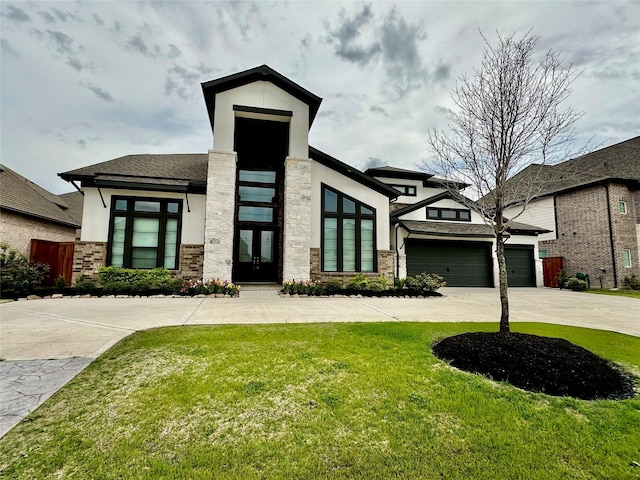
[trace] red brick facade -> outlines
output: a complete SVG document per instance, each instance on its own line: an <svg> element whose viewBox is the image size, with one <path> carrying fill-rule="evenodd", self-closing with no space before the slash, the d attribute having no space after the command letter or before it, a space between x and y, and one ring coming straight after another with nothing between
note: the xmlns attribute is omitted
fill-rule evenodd
<svg viewBox="0 0 640 480"><path fill-rule="evenodd" d="M555 209L557 228L557 240L540 241L539 249L547 251L549 257L564 257L564 268L571 276L578 272L583 272L589 275L592 287L599 288L601 280L604 288L620 287L625 277L633 274L640 277L637 224L640 224L640 191L630 190L626 185L614 183L603 185L596 185L566 193L561 193L555 196ZM628 268L624 266L623 249L629 249L631 253L632 267ZM619 201L625 202L627 213L620 213Z"/></svg>

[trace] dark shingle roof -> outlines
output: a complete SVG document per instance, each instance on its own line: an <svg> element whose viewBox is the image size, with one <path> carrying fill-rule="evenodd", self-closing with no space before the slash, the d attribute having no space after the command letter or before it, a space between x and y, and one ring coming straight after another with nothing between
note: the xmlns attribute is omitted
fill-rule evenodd
<svg viewBox="0 0 640 480"><path fill-rule="evenodd" d="M468 185L464 183L452 181L436 177L432 174L424 172L399 168L391 166L383 166L366 169L365 174L370 176L377 177L400 179L421 180L424 187L437 187L446 188L450 186L460 190L466 188Z"/></svg>
<svg viewBox="0 0 640 480"><path fill-rule="evenodd" d="M506 187L508 203L516 203L523 198L521 192L530 190L530 185L536 186L533 197L543 197L567 190L572 190L597 183L613 181L620 181L640 187L640 136L634 138L555 165L546 165L532 164L508 180ZM483 199L490 201L491 193Z"/></svg>
<svg viewBox="0 0 640 480"><path fill-rule="evenodd" d="M68 211L69 207L64 198L51 193L5 166L0 164L0 205L1 209L76 228L80 227L80 223Z"/></svg>
<svg viewBox="0 0 640 480"><path fill-rule="evenodd" d="M398 223L412 233L426 234L440 236L473 237L494 237L494 232L492 227L486 224L475 224L469 223L425 221L402 220ZM517 222L513 222L507 231L511 234L528 235L535 235L548 232L548 230L533 226Z"/></svg>
<svg viewBox="0 0 640 480"><path fill-rule="evenodd" d="M82 222L83 204L84 197L78 190L73 192L67 193L57 196L62 199L68 206L66 213L71 216L80 226Z"/></svg>

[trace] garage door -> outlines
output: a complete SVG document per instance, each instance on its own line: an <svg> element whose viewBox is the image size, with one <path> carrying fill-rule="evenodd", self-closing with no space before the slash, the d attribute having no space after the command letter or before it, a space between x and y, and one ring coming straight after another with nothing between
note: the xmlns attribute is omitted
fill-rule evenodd
<svg viewBox="0 0 640 480"><path fill-rule="evenodd" d="M406 244L407 260L407 270L409 277L423 272L440 274L445 278L448 286L470 286L493 287L493 275L491 249L491 244L482 242L466 242L424 241L408 239Z"/></svg>
<svg viewBox="0 0 640 480"><path fill-rule="evenodd" d="M505 245L505 255L507 266L508 285L512 287L535 287L536 283L535 279L534 254L533 246L529 246Z"/></svg>

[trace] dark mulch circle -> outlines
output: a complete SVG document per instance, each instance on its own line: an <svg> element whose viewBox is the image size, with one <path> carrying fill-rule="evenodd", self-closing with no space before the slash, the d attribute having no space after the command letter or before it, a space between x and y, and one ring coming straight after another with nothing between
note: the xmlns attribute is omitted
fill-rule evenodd
<svg viewBox="0 0 640 480"><path fill-rule="evenodd" d="M635 394L635 382L633 376L623 372L620 368L585 349L563 339L551 338L519 333L478 332L458 335L446 338L434 345L432 350L437 357L448 362L455 367L469 372L482 374L496 381L504 381L524 390L558 396L568 396L586 400L601 399L619 399L632 398Z"/></svg>

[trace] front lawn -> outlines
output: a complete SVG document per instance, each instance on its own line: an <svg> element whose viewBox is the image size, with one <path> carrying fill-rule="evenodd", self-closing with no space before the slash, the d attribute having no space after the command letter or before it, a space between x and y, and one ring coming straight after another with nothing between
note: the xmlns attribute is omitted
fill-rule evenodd
<svg viewBox="0 0 640 480"><path fill-rule="evenodd" d="M627 290L623 289L619 290L592 289L591 289L587 293L606 295L623 297L636 298L640 298L640 290Z"/></svg>
<svg viewBox="0 0 640 480"><path fill-rule="evenodd" d="M138 478L238 478L345 478L504 479L637 478L640 474L640 399L587 401L530 393L452 368L432 355L431 342L465 331L494 331L498 324L410 323L300 325L171 327L134 334L103 355L0 441L0 478L89 478L93 479ZM640 372L640 338L602 331L541 324L515 324L515 331L565 338L623 366L638 376Z"/></svg>

